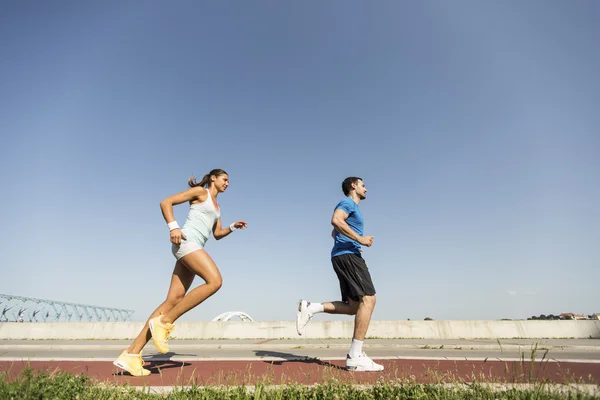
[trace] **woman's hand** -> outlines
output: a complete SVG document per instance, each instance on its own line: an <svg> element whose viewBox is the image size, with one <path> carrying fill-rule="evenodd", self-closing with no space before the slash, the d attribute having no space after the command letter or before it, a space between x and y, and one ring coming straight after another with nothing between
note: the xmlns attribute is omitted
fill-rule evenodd
<svg viewBox="0 0 600 400"><path fill-rule="evenodd" d="M240 221L242 220L235 222L232 225L237 229L245 229L247 227L247 223L244 221Z"/></svg>
<svg viewBox="0 0 600 400"><path fill-rule="evenodd" d="M170 231L170 237L171 243L172 243L179 246L181 243L181 241L182 237L185 241L187 238L183 232L182 233L181 229L177 228Z"/></svg>

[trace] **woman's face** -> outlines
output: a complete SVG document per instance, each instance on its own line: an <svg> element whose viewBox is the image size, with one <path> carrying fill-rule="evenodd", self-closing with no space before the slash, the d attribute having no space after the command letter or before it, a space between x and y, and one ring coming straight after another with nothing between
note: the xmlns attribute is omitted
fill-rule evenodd
<svg viewBox="0 0 600 400"><path fill-rule="evenodd" d="M213 178L213 184L219 193L225 191L229 185L229 179L227 174L223 174Z"/></svg>

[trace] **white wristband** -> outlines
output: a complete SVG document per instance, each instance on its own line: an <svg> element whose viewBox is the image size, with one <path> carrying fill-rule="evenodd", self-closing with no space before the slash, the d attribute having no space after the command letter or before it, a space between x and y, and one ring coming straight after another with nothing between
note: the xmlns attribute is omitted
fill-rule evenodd
<svg viewBox="0 0 600 400"><path fill-rule="evenodd" d="M178 223L175 221L168 223L169 230L171 231L175 229L179 229Z"/></svg>
<svg viewBox="0 0 600 400"><path fill-rule="evenodd" d="M229 227L232 232L238 229L239 228L236 228L234 224L236 223L232 223Z"/></svg>

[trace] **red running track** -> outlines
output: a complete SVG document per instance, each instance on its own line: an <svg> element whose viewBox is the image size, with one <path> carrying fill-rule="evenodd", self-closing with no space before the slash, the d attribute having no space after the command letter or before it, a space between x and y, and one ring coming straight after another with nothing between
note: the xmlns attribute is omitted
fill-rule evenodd
<svg viewBox="0 0 600 400"><path fill-rule="evenodd" d="M423 383L458 382L476 382L530 383L539 382L600 384L600 363L558 362L536 362L532 366L531 362L511 361L473 361L398 359L379 360L385 367L384 372L349 372L344 369L344 360L331 361L315 360L293 360L271 361L260 360L246 361L227 360L223 361L154 361L145 363L145 367L151 370L152 374L146 377L134 377L116 367L109 361L0 361L0 371L9 371L9 375L13 378L29 365L32 369L51 371L59 370L77 374L83 373L95 380L121 385L127 383L134 386L213 385L252 385L258 382L266 384L287 384L296 383L305 384L324 383L333 378L338 381L356 383L372 383L382 380L388 382L402 380Z"/></svg>

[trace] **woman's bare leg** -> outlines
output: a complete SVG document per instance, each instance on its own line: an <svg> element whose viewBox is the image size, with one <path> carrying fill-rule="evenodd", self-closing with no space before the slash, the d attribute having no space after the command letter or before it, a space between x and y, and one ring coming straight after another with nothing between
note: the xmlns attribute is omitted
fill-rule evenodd
<svg viewBox="0 0 600 400"><path fill-rule="evenodd" d="M196 275L183 265L180 260L176 264L173 273L169 289L166 300L156 308L156 309L151 315L148 320L161 314L165 314L184 298L185 294L191 285L195 276ZM151 335L147 320L146 323L137 337L128 349L127 352L130 354L139 354L142 349L151 340Z"/></svg>
<svg viewBox="0 0 600 400"><path fill-rule="evenodd" d="M184 314L198 305L218 291L222 285L222 278L217 266L205 250L197 250L183 257L180 261L190 272L197 275L203 279L205 283L195 288L188 293L162 316L161 323L172 323Z"/></svg>

